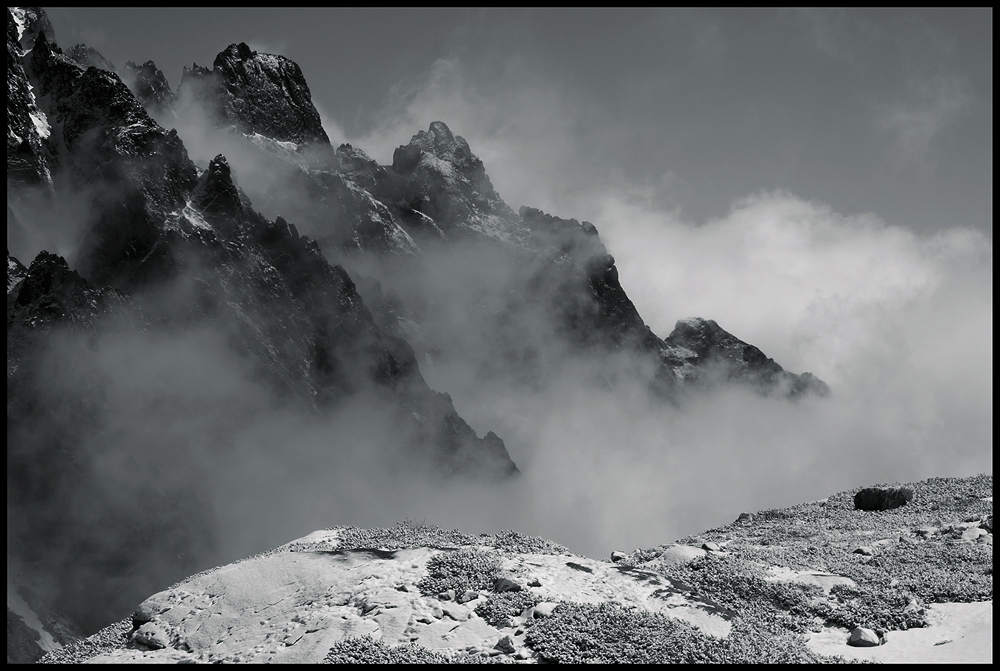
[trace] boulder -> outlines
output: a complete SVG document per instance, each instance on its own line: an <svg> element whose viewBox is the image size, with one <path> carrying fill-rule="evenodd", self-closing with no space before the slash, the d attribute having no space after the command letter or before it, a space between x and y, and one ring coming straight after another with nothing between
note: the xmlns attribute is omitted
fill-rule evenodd
<svg viewBox="0 0 1000 671"><path fill-rule="evenodd" d="M620 551L613 551L610 558L612 562L617 563L622 561L626 559L628 554Z"/></svg>
<svg viewBox="0 0 1000 671"><path fill-rule="evenodd" d="M871 487L863 489L856 493L854 500L855 508L859 510L872 511L880 511L892 509L902 506L913 499L913 490L906 488L877 488Z"/></svg>
<svg viewBox="0 0 1000 671"><path fill-rule="evenodd" d="M522 590L522 586L514 581L507 578L499 577L494 580L493 587L493 591L497 593L508 592L516 592Z"/></svg>
<svg viewBox="0 0 1000 671"><path fill-rule="evenodd" d="M550 616L558 604L551 602L542 602L533 607L533 616L536 618L541 618Z"/></svg>
<svg viewBox="0 0 1000 671"><path fill-rule="evenodd" d="M144 646L151 649L162 649L167 647L170 641L170 637L163 625L156 622L147 622L138 628L131 636L133 643Z"/></svg>
<svg viewBox="0 0 1000 671"><path fill-rule="evenodd" d="M848 640L847 645L854 647L876 647L884 643L884 637L880 638L876 632L870 629L862 627L856 627L851 632Z"/></svg>
<svg viewBox="0 0 1000 671"><path fill-rule="evenodd" d="M970 527L963 532L961 536L962 540L969 541L973 541L977 540L980 536L984 536L988 533L985 529L977 527Z"/></svg>
<svg viewBox="0 0 1000 671"><path fill-rule="evenodd" d="M509 635L505 635L498 641L494 647L494 649L506 654L514 653L516 649L514 645L513 641Z"/></svg>
<svg viewBox="0 0 1000 671"><path fill-rule="evenodd" d="M458 597L457 602L463 604L476 599L479 597L479 593L475 591L471 590L466 590L462 595Z"/></svg>
<svg viewBox="0 0 1000 671"><path fill-rule="evenodd" d="M662 563L666 565L675 565L687 563L697 558L705 556L707 552L701 548L684 545L674 545L665 549L659 558Z"/></svg>

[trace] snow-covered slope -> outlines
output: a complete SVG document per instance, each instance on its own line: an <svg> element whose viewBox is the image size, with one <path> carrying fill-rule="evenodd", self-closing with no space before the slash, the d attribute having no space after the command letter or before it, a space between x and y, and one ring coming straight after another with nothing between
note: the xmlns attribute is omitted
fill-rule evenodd
<svg viewBox="0 0 1000 671"><path fill-rule="evenodd" d="M852 491L786 509L762 511L697 536L600 560L575 555L555 543L511 531L475 536L405 522L390 529L324 529L257 556L195 575L143 601L129 617L95 636L93 640L47 656L43 661L138 662L244 662L248 663L469 661L608 662L688 662L769 663L844 661L851 658L890 662L992 662L992 496L992 476L961 479L936 479L908 485L916 496L900 509L873 512L856 510ZM881 632L882 645L848 646L849 631L859 627Z"/></svg>

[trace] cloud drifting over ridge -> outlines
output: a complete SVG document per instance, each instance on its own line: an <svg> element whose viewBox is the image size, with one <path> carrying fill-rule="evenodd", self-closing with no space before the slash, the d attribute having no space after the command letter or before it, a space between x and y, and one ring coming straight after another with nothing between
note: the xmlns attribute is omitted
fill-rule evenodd
<svg viewBox="0 0 1000 671"><path fill-rule="evenodd" d="M430 385L453 394L457 410L478 430L492 429L502 436L525 474L514 503L508 495L496 504L521 531L543 534L594 556L639 544L662 542L732 520L740 511L791 504L869 483L992 472L992 241L976 229L954 226L929 235L885 223L877 214L843 215L826 205L780 190L756 193L734 203L726 216L698 223L686 220L670 193L685 186L665 164L662 177L637 185L600 158L603 150L626 130L612 125L597 136L578 121L589 113L568 91L526 71L522 83L503 72L487 83L478 82L458 60L439 61L425 82L398 91L370 135L350 140L381 161L389 160L393 148L436 119L444 120L483 160L494 185L511 206L534 205L559 216L593 221L617 264L623 285L646 321L660 337L669 334L677 318L708 317L794 372L811 371L833 387L832 398L790 404L761 399L733 390L692 400L680 411L651 405L642 392L624 385L612 393L584 389L582 371L568 372L541 395L482 385L444 366L423 365ZM503 513L444 507L432 519L440 525L503 518Z"/></svg>
<svg viewBox="0 0 1000 671"><path fill-rule="evenodd" d="M921 236L882 223L873 215L849 218L785 193L755 195L737 204L727 218L696 226L620 196L603 195L598 226L618 264L623 284L654 331L665 336L676 319L691 316L710 318L795 372L810 370L832 385L832 397L791 402L763 399L734 388L686 400L679 409L657 404L636 387L622 384L612 392L594 389L570 373L536 396L458 383L456 377L427 366L429 383L452 393L458 410L475 427L489 426L503 436L526 476L520 498L533 502L520 524L595 557L619 549L665 542L731 521L740 511L786 506L860 485L992 472L992 246L981 233L956 228L934 236Z"/></svg>

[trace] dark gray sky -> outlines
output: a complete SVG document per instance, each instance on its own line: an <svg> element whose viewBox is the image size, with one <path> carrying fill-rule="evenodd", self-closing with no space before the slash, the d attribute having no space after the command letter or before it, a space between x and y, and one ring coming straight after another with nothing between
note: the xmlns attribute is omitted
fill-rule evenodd
<svg viewBox="0 0 1000 671"><path fill-rule="evenodd" d="M153 59L176 88L184 64L208 65L230 43L244 41L256 49L286 55L300 64L334 139L353 141L383 163L390 161L392 149L439 117L481 154L497 189L514 208L526 203L556 209L561 216L593 217L580 197L607 183L642 187L649 198L694 223L726 215L733 201L762 190L783 189L799 197L828 204L839 214L876 213L884 222L926 232L956 226L977 228L992 238L992 9L925 10L371 9L55 8L48 10L61 46L88 43L116 64Z"/></svg>

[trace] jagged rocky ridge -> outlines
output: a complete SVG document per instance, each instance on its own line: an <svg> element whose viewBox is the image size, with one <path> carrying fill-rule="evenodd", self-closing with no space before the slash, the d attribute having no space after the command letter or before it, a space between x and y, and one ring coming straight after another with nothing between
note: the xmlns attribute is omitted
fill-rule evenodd
<svg viewBox="0 0 1000 671"><path fill-rule="evenodd" d="M303 374L279 373L287 392L319 407L369 380L393 389L408 399L430 394L405 343L380 334L356 292L351 278L340 268L325 263L315 243L302 237L281 218L272 223L258 214L233 182L231 169L224 156L217 156L203 172L193 164L176 132L164 130L151 118L116 74L94 67L84 68L59 50L40 32L30 55L30 67L42 97L49 100L47 115L58 131L60 160L50 166L68 173L72 184L90 194L92 211L79 257L80 272L91 282L133 293L183 277L186 265L198 263L210 275L188 314L169 316L173 319L203 318L238 308L242 350L250 351L263 370L296 368L302 360L310 363ZM509 457L497 472L514 472ZM297 66L286 65L293 78L302 79ZM8 41L9 52L17 46Z"/></svg>
<svg viewBox="0 0 1000 671"><path fill-rule="evenodd" d="M504 308L473 315L487 333L504 334L499 340L480 343L481 349L500 352L505 367L514 369L518 360L536 361L545 344L527 337L539 315L557 315L542 336L559 335L571 345L615 351L626 348L654 362L650 386L669 397L681 386L694 387L720 379L750 384L762 393L796 397L808 392L825 395L830 389L811 374L795 375L709 320L683 319L665 340L650 332L619 283L617 270L592 224L558 218L526 206L515 213L496 192L480 160L462 137L453 134L443 122L436 121L394 151L392 165L380 166L359 148L344 144L331 153L303 78L283 57L260 54L239 43L218 54L213 72L197 67L186 71L181 85L209 110L225 109L215 124L246 138L267 165L274 181L253 193L255 201L267 204L314 235L329 259L363 270L381 283L362 282L362 291L375 312L392 303L389 313L375 316L383 328L410 336L422 352L439 352L447 346L412 331L429 309L427 295L405 294L413 276L426 271L441 250L467 250L470 244L489 259L514 269L491 291L503 297ZM254 109L288 110L285 115L271 115L266 125L259 122ZM476 282L476 278L456 274L454 286ZM281 82L281 86L253 86L253 81ZM204 80L233 82L224 86L199 84Z"/></svg>
<svg viewBox="0 0 1000 671"><path fill-rule="evenodd" d="M553 341L583 357L628 351L642 363L619 374L640 376L664 397L676 400L682 391L724 378L750 384L761 393L788 396L827 390L815 377L794 375L708 320L685 320L664 340L649 331L618 281L617 270L593 226L523 207L516 213L502 200L467 142L438 121L397 149L390 166L381 166L350 144L332 149L299 67L284 57L252 52L245 44L231 45L208 68L187 69L176 96L152 61L120 71L86 44L62 52L41 9L8 10L8 228L31 225L31 207L72 194L84 204L84 235L72 265L55 254L41 253L27 267L8 254L8 509L17 521L11 537L28 558L41 558L52 539L81 554L109 556L87 589L70 577L73 565L49 567L80 602L105 593L100 578L132 570L168 549L179 558L172 571L184 570L211 542L212 524L196 489L181 487L161 499L138 496L135 508L115 509L111 498L91 497L115 511L105 520L130 538L128 555L117 555L87 532L90 520L73 503L90 497L79 445L102 434L101 381L89 380L72 390L44 385L53 345L71 333L89 344L117 334L149 334L208 325L227 334L228 344L281 400L321 415L357 394L370 393L389 406L412 454L444 472L496 479L518 472L500 438L489 432L482 440L458 414L449 396L430 389L419 371L417 355L449 355L449 343L428 325L451 297L406 292L399 280L433 266L438 254L462 250L507 268L488 306L470 305L465 320L478 323L485 338L469 346L486 354L487 374L543 378ZM241 168L219 154L198 168L177 132L162 126L192 101L210 110L211 123L249 143L277 176L267 187L242 191L235 182ZM460 273L448 279L456 288L477 279ZM269 218L259 213L260 202L286 214Z"/></svg>

